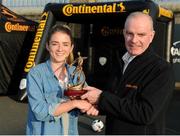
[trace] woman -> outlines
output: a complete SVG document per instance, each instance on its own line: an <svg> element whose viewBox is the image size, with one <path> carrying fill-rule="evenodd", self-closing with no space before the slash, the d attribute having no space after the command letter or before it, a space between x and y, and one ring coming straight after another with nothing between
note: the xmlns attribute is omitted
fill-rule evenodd
<svg viewBox="0 0 180 136"><path fill-rule="evenodd" d="M47 39L46 47L50 55L50 59L43 63L36 66L32 68L28 74L27 79L28 82L27 89L29 104L29 110L27 126L26 134L31 135L50 135L54 134L59 135L78 135L78 129L77 124L78 120L77 116L80 110L84 112L88 111L89 109L93 110L93 106L85 100L71 100L67 99L64 95L64 91L69 83L70 83L69 76L73 71L76 67L71 67L65 62L69 61L66 59L70 57L74 46L71 31L68 26L60 25L55 25L51 30Z"/></svg>

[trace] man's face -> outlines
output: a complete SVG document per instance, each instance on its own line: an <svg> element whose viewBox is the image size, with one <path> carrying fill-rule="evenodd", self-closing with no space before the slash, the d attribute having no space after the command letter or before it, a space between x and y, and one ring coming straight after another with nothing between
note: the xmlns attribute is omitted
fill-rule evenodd
<svg viewBox="0 0 180 136"><path fill-rule="evenodd" d="M151 25L149 21L146 17L142 16L136 16L138 17L134 17L128 20L127 24L123 32L125 40L125 44L126 48L130 55L135 56L142 54L149 46L153 39L154 35L154 31L152 29Z"/></svg>

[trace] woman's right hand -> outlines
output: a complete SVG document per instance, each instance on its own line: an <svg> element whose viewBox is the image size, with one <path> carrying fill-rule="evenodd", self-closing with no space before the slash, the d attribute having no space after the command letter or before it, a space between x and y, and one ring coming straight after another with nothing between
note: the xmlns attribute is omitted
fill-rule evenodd
<svg viewBox="0 0 180 136"><path fill-rule="evenodd" d="M93 105L86 100L72 100L75 107L81 110L81 112L86 113L88 115L97 116L99 112L94 105Z"/></svg>
<svg viewBox="0 0 180 136"><path fill-rule="evenodd" d="M72 100L74 107L80 109L80 110L85 112L89 110L92 106L93 105L88 102L89 101L83 100L78 100L74 99L76 100Z"/></svg>

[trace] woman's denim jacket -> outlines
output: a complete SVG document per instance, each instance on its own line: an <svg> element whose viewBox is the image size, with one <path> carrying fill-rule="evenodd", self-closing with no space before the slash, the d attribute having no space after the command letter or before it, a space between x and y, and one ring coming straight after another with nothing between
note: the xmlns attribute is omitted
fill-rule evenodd
<svg viewBox="0 0 180 136"><path fill-rule="evenodd" d="M56 77L53 72L51 67L50 60L45 61L47 62L38 65L32 68L28 74L27 79L27 91L29 103L27 127L26 132L27 135L54 135L52 134L59 135L63 135L63 129L61 116L57 117L53 117L53 113L56 107L63 99L64 90L60 87L58 79ZM78 126L77 126L79 110L75 109L68 113L69 115L69 127L68 134L71 135L77 135L78 133ZM74 72L75 67L70 67L66 63L66 68L68 72L68 76L69 80L70 73ZM68 82L77 82L75 81L71 81L71 80Z"/></svg>

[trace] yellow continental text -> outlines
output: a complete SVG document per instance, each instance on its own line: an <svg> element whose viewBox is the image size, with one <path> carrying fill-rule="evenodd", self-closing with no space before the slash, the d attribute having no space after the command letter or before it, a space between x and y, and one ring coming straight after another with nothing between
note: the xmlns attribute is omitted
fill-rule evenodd
<svg viewBox="0 0 180 136"><path fill-rule="evenodd" d="M104 13L108 13L121 12L125 12L125 7L122 2L120 3L105 4L103 5L88 5L84 4L80 5L76 6L78 5L69 4L65 5L62 10L64 15L69 16L73 15L74 14L89 14Z"/></svg>
<svg viewBox="0 0 180 136"><path fill-rule="evenodd" d="M40 41L43 33L43 29L44 30L48 15L48 13L46 12L42 14L40 22L36 33L32 47L29 54L28 60L24 69L25 72L29 72L30 68L32 68L35 64L35 59L39 46Z"/></svg>
<svg viewBox="0 0 180 136"><path fill-rule="evenodd" d="M159 8L159 17L162 16L168 17L169 18L173 18L173 12L164 8L160 7Z"/></svg>
<svg viewBox="0 0 180 136"><path fill-rule="evenodd" d="M28 31L30 27L31 26L25 25L20 25L19 23L13 24L10 22L6 22L5 25L5 29L7 32L16 31Z"/></svg>

